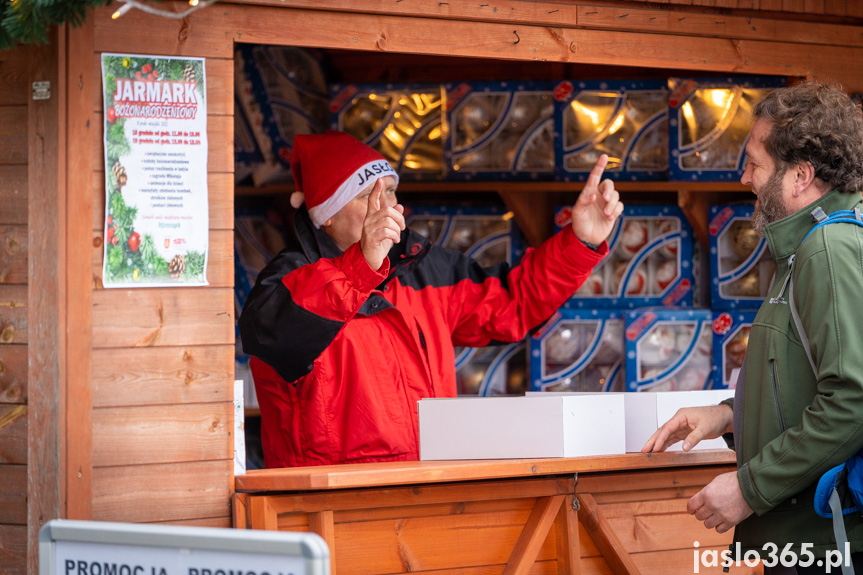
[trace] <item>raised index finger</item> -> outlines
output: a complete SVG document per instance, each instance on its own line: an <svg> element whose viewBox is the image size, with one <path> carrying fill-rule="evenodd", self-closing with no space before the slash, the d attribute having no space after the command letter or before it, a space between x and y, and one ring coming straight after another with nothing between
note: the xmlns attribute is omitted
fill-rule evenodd
<svg viewBox="0 0 863 575"><path fill-rule="evenodd" d="M384 187L382 178L381 178L377 180L376 179L369 197L367 209L367 216L380 210L380 198Z"/></svg>
<svg viewBox="0 0 863 575"><path fill-rule="evenodd" d="M596 188L599 186L603 172L608 162L608 157L606 154L602 154L599 158L594 166L591 170L586 183L586 187L592 187Z"/></svg>

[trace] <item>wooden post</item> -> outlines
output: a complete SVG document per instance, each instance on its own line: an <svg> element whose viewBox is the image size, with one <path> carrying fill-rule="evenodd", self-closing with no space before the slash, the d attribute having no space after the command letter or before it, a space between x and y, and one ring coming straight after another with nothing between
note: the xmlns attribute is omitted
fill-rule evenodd
<svg viewBox="0 0 863 575"><path fill-rule="evenodd" d="M66 392L63 385L65 353L64 304L66 199L64 178L65 160L59 149L64 138L65 102L63 68L58 64L66 60L65 43L59 40L65 33L65 28L51 30L48 43L30 49L28 82L50 82L50 99L28 101L28 239L29 243L28 286L29 365L28 370L29 407L28 452L28 534L27 573L38 573L38 533L44 522L64 516L64 413L62 407Z"/></svg>

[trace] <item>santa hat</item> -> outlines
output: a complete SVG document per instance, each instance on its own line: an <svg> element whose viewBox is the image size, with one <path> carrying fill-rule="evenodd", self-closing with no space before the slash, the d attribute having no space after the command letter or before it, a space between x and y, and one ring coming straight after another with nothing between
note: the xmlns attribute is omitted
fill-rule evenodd
<svg viewBox="0 0 863 575"><path fill-rule="evenodd" d="M382 177L391 176L398 182L399 176L387 160L376 151L348 134L328 129L324 134L298 135L294 137L291 164L291 168L297 191L291 195L291 204L296 208L305 203L313 224L319 228L361 192Z"/></svg>

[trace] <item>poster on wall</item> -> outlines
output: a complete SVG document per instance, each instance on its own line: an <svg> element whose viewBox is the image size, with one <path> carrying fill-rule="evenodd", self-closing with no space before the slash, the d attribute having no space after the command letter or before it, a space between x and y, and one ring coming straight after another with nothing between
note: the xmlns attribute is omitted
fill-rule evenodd
<svg viewBox="0 0 863 575"><path fill-rule="evenodd" d="M205 68L203 59L136 55L102 54L106 202L103 269L102 280L105 288L199 286L208 285L206 278L209 224L207 173L207 117L205 95Z"/></svg>

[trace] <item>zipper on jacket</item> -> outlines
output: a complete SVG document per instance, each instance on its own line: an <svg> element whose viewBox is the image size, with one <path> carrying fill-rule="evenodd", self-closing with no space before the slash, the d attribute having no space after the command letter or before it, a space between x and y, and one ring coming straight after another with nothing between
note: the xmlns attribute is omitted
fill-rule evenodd
<svg viewBox="0 0 863 575"><path fill-rule="evenodd" d="M787 300L785 300L783 296L784 292L788 285L791 278L792 271L795 254L792 254L788 260L788 272L783 282L781 289L779 293L776 297L770 299L769 302L771 304L787 304Z"/></svg>
<svg viewBox="0 0 863 575"><path fill-rule="evenodd" d="M781 399L779 387L778 376L775 359L771 359L772 383L774 391L775 405L777 414L782 432L786 431L787 427L783 413L781 403Z"/></svg>

